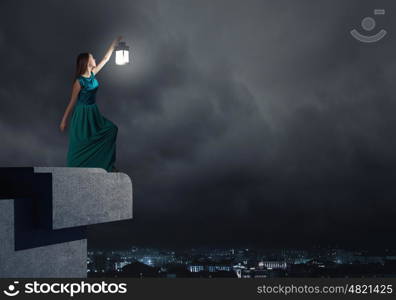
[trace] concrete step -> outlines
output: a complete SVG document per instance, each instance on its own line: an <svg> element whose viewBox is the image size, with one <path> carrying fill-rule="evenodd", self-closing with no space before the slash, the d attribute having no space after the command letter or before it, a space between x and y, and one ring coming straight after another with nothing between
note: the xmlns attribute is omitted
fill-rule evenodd
<svg viewBox="0 0 396 300"><path fill-rule="evenodd" d="M36 167L0 168L0 277L86 277L87 248L86 230L88 225L125 220L133 218L132 203L132 182L127 174L108 172L101 168Z"/></svg>
<svg viewBox="0 0 396 300"><path fill-rule="evenodd" d="M132 203L132 182L129 176L124 173L117 173L107 172L103 169L69 168L53 168L41 169L34 167L35 173L44 174L51 174L52 186L52 229L59 229L101 223L124 220L133 218ZM43 176L43 185L46 178Z"/></svg>

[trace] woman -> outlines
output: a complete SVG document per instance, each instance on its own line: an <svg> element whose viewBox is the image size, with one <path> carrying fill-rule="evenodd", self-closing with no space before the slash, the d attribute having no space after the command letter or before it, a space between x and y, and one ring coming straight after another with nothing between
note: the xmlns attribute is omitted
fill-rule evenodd
<svg viewBox="0 0 396 300"><path fill-rule="evenodd" d="M116 125L101 114L96 103L96 95L99 85L95 76L109 60L116 46L122 37L120 36L113 41L101 62L97 65L91 53L80 53L77 58L76 69L70 101L66 109L60 125L60 130L63 132L67 126L68 118L72 111L72 115L69 132L69 147L67 155L67 167L99 167L111 172L119 171L113 166L116 158L116 141L118 129Z"/></svg>

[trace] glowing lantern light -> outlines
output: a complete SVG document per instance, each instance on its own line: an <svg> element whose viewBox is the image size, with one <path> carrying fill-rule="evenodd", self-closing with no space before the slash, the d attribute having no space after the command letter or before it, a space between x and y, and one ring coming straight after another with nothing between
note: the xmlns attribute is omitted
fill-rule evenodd
<svg viewBox="0 0 396 300"><path fill-rule="evenodd" d="M115 50L116 53L115 58L115 63L118 65L122 65L129 64L129 46L127 46L125 42L119 42Z"/></svg>

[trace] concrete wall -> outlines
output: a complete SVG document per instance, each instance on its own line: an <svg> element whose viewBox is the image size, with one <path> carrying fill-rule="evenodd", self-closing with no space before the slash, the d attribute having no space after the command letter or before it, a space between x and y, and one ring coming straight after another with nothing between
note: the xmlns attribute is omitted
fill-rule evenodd
<svg viewBox="0 0 396 300"><path fill-rule="evenodd" d="M133 218L132 203L132 182L128 175L123 173L109 173L100 168L30 167L24 168L0 168L0 277L87 277L87 237L86 232L87 226L94 224L124 220Z"/></svg>

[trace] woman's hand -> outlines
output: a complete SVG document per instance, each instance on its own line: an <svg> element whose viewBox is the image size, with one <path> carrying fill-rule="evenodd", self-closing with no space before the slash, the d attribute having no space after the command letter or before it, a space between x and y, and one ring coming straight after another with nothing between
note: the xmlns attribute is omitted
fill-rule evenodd
<svg viewBox="0 0 396 300"><path fill-rule="evenodd" d="M60 129L62 133L63 132L67 126L67 122L63 121L62 121L60 125Z"/></svg>
<svg viewBox="0 0 396 300"><path fill-rule="evenodd" d="M112 48L115 48L119 42L122 38L122 36L118 36L112 43Z"/></svg>

